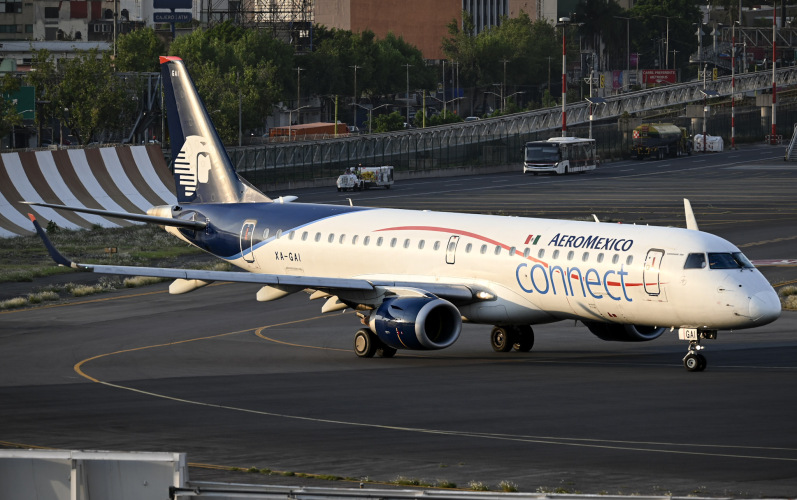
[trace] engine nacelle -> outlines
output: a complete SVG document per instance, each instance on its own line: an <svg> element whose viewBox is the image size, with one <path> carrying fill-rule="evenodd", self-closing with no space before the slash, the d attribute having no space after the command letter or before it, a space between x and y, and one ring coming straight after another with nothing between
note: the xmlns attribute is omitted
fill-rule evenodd
<svg viewBox="0 0 797 500"><path fill-rule="evenodd" d="M585 324L591 332L602 340L611 341L632 342L649 341L657 338L663 334L668 328L664 327L655 327L626 324L619 324L587 322Z"/></svg>
<svg viewBox="0 0 797 500"><path fill-rule="evenodd" d="M442 349L451 346L459 337L462 325L461 315L458 309L449 302L434 296L420 296L418 297L394 297L386 299L370 316L369 325L371 329L387 346L397 349L428 350Z"/></svg>

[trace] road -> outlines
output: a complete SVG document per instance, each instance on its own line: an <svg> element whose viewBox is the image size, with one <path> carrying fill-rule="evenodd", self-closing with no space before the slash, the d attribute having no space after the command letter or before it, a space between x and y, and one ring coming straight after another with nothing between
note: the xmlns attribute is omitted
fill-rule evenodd
<svg viewBox="0 0 797 500"><path fill-rule="evenodd" d="M721 332L719 339L705 343L709 366L704 373L687 373L680 362L687 346L673 334L642 344L605 343L571 322L538 326L532 353L494 353L488 345L489 326L465 325L460 341L445 351L400 353L394 358L359 359L350 351L357 320L351 313L320 314L320 305L299 294L266 305L255 301L256 286L216 284L187 295L169 296L164 285L127 290L48 307L0 314L0 439L1 443L74 449L185 451L191 463L331 475L388 482L400 476L429 482L448 481L466 488L472 480L496 489L500 481L511 481L522 491L758 497L794 497L797 493L797 313L786 311L776 323L750 331ZM682 197L690 198L701 228L736 242L752 260L794 258L797 221L794 204L797 167L780 161L780 150L750 146L740 151L655 162L616 162L588 174L562 177L513 174L399 182L390 190L339 194L332 188L293 192L304 202L354 203L360 205L590 219L593 213L607 222L684 225ZM192 466L191 477L248 482L352 486L349 482L222 472ZM795 267L767 267L761 269L774 284L797 279Z"/></svg>

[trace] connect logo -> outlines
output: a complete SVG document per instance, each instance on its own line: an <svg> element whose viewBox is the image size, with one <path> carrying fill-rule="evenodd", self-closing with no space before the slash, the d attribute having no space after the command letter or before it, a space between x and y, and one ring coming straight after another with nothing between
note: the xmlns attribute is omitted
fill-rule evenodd
<svg viewBox="0 0 797 500"><path fill-rule="evenodd" d="M209 182L211 166L210 156L207 150L208 141L199 136L188 136L179 154L174 163L175 175L178 181L179 189L183 189L183 196L189 198L195 195L198 185Z"/></svg>

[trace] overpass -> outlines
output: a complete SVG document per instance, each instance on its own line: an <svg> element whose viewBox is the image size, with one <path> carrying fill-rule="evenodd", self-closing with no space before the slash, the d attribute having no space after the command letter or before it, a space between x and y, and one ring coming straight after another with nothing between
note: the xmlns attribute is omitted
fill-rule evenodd
<svg viewBox="0 0 797 500"><path fill-rule="evenodd" d="M556 107L524 112L476 121L378 134L356 135L336 139L316 140L233 148L228 148L231 158L239 171L256 183L266 183L260 177L271 168L310 169L304 176L318 178L315 172L332 166L336 172L358 162L407 165L410 170L415 165L437 159L434 153L442 147L453 149L453 162L469 161L468 149L486 147L510 137L519 137L519 143L534 134L556 131L561 128L561 107ZM627 114L632 115L667 108L681 107L692 103L703 104L704 91L716 92L719 97L730 97L732 88L731 77L727 76L713 81L695 81L630 92L604 98L605 104L592 106L594 121L615 119ZM737 96L768 91L772 88L772 71L761 71L736 74L734 87ZM588 124L590 120L590 105L586 100L566 106L568 127ZM797 86L797 66L775 70L775 82L778 88Z"/></svg>

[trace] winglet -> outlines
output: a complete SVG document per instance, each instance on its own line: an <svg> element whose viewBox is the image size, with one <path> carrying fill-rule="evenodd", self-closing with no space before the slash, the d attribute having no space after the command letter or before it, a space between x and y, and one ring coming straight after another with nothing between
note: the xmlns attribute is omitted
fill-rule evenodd
<svg viewBox="0 0 797 500"><path fill-rule="evenodd" d="M684 207L685 211L686 225L687 229L698 230L698 227L694 213L692 209L690 201L684 197Z"/></svg>
<svg viewBox="0 0 797 500"><path fill-rule="evenodd" d="M40 225L33 214L29 213L28 215L34 226L37 233L42 240L52 259L58 264L62 266L74 268L79 268L73 262L67 259L56 249L47 236L46 233Z"/></svg>

